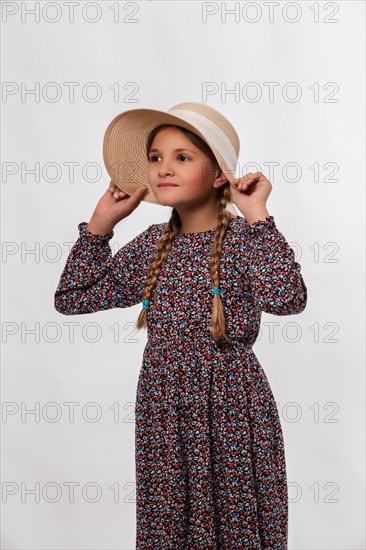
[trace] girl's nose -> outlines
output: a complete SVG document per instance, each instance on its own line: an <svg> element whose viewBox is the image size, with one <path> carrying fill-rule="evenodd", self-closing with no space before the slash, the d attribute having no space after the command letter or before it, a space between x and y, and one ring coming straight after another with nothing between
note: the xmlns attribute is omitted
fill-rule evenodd
<svg viewBox="0 0 366 550"><path fill-rule="evenodd" d="M167 174L171 174L173 173L173 169L166 163L165 163L160 166L158 171L159 173L159 175L163 176Z"/></svg>

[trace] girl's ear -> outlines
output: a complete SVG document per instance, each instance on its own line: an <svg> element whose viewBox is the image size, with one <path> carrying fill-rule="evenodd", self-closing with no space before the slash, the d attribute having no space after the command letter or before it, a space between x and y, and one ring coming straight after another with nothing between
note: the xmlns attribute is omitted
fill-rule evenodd
<svg viewBox="0 0 366 550"><path fill-rule="evenodd" d="M221 171L220 173L215 179L213 184L215 188L219 188L220 187L228 181L226 176Z"/></svg>

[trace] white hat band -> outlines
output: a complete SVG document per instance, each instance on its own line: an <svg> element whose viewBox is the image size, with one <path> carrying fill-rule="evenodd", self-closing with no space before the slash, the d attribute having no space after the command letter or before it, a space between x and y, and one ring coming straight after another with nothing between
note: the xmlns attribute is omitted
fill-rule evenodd
<svg viewBox="0 0 366 550"><path fill-rule="evenodd" d="M237 158L235 150L230 141L222 130L218 127L212 121L201 115L192 111L183 109L176 109L172 108L168 112L181 118L195 126L212 144L225 160L230 170L235 173Z"/></svg>

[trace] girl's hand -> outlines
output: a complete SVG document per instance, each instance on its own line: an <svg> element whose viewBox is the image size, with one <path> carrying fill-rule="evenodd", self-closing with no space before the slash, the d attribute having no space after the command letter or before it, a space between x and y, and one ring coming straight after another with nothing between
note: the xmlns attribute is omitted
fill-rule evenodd
<svg viewBox="0 0 366 550"><path fill-rule="evenodd" d="M94 211L91 219L86 229L92 233L105 234L111 232L117 223L128 216L140 203L147 190L147 186L143 186L135 190L133 194L130 196L123 192L111 181L107 190L99 200Z"/></svg>
<svg viewBox="0 0 366 550"><path fill-rule="evenodd" d="M257 211L266 209L266 202L272 190L272 185L266 177L260 172L248 173L242 178L238 178L235 180L235 184L231 184L231 188L232 199L234 203L242 213L245 218L249 218L252 210L254 209Z"/></svg>

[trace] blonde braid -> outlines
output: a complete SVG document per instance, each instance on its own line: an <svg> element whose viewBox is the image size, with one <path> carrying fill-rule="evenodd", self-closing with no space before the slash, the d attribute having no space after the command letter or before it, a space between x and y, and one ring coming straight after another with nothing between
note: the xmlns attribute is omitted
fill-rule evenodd
<svg viewBox="0 0 366 550"><path fill-rule="evenodd" d="M218 223L213 244L209 269L213 287L219 287L220 273L219 267L222 250L222 244L230 218L226 208L227 204L231 199L230 184L227 183L220 188L218 194ZM213 310L211 320L211 329L214 340L217 342L224 340L231 344L231 341L228 337L226 332L224 311L221 296L220 294L214 294Z"/></svg>
<svg viewBox="0 0 366 550"><path fill-rule="evenodd" d="M162 235L159 242L158 247L153 256L149 269L148 276L144 284L142 298L144 300L150 300L152 293L156 286L163 263L168 255L175 237L179 232L181 224L180 218L175 208L172 209L172 214ZM137 319L136 326L138 329L147 328L147 309L142 309Z"/></svg>

